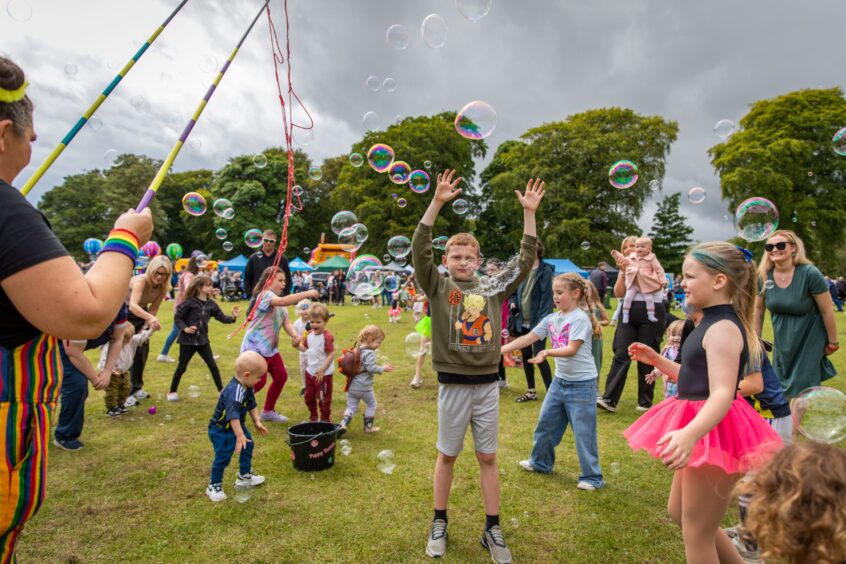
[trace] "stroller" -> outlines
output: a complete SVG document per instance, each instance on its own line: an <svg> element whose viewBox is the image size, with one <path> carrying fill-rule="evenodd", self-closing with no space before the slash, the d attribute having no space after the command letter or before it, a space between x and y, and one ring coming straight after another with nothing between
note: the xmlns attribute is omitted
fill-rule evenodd
<svg viewBox="0 0 846 564"><path fill-rule="evenodd" d="M237 301L243 299L242 292L234 280L227 278L220 278L221 298L224 301Z"/></svg>

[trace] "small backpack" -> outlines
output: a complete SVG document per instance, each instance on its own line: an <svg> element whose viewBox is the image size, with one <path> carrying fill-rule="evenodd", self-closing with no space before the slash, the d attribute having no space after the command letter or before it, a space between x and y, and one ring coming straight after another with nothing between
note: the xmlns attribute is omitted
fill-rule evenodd
<svg viewBox="0 0 846 564"><path fill-rule="evenodd" d="M339 370L341 373L349 378L353 378L361 372L362 363L361 356L361 351L357 343L350 349L344 349L341 356L337 360Z"/></svg>

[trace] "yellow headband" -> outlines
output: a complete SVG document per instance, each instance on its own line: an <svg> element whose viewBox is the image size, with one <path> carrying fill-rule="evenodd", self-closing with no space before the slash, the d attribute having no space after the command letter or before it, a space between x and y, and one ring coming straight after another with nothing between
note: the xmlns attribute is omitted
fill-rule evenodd
<svg viewBox="0 0 846 564"><path fill-rule="evenodd" d="M12 103L17 102L23 99L26 95L25 91L29 84L28 82L24 82L22 86L17 89L13 90L9 90L0 88L0 102L8 103Z"/></svg>

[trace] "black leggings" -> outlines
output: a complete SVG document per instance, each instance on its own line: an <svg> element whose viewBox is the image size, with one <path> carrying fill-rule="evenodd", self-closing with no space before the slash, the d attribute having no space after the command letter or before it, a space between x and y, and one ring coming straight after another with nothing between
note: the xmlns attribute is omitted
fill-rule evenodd
<svg viewBox="0 0 846 564"><path fill-rule="evenodd" d="M217 365L214 359L212 350L210 344L200 345L188 345L180 344L180 350L178 364L173 376L170 390L171 394L176 392L183 374L184 374L191 359L195 353L199 354L209 369L218 391L222 390L221 376Z"/></svg>
<svg viewBox="0 0 846 564"><path fill-rule="evenodd" d="M533 357L546 348L546 339L535 341L532 345L521 348L523 367L527 383L527 388L531 390L535 389L535 380L534 367L538 367L546 388L548 390L551 383L552 376L550 366L546 360L536 365L529 363L528 360ZM531 329L525 329L525 332L518 336L521 336L529 333Z"/></svg>
<svg viewBox="0 0 846 564"><path fill-rule="evenodd" d="M131 394L143 388L143 378L145 367L149 353L149 339L137 348L133 360L130 370L131 382ZM128 315L128 320L133 326L136 332L140 332L143 328L145 324L145 320L136 316L130 312Z"/></svg>

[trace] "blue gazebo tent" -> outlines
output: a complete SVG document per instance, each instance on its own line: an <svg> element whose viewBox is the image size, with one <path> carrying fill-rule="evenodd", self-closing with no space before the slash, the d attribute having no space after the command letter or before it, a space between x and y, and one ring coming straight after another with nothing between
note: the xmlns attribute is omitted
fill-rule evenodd
<svg viewBox="0 0 846 564"><path fill-rule="evenodd" d="M231 272L236 271L241 272L242 276L244 274L248 259L242 254L227 261L218 261L218 270L222 271L225 266Z"/></svg>
<svg viewBox="0 0 846 564"><path fill-rule="evenodd" d="M297 257L289 262L289 267L292 272L301 272L306 271L310 272L314 270L314 268L298 257Z"/></svg>
<svg viewBox="0 0 846 564"><path fill-rule="evenodd" d="M586 278L588 277L588 272L580 268L568 259L555 259L543 258L544 262L548 263L553 266L556 274L560 274L574 272L578 273L581 277Z"/></svg>

